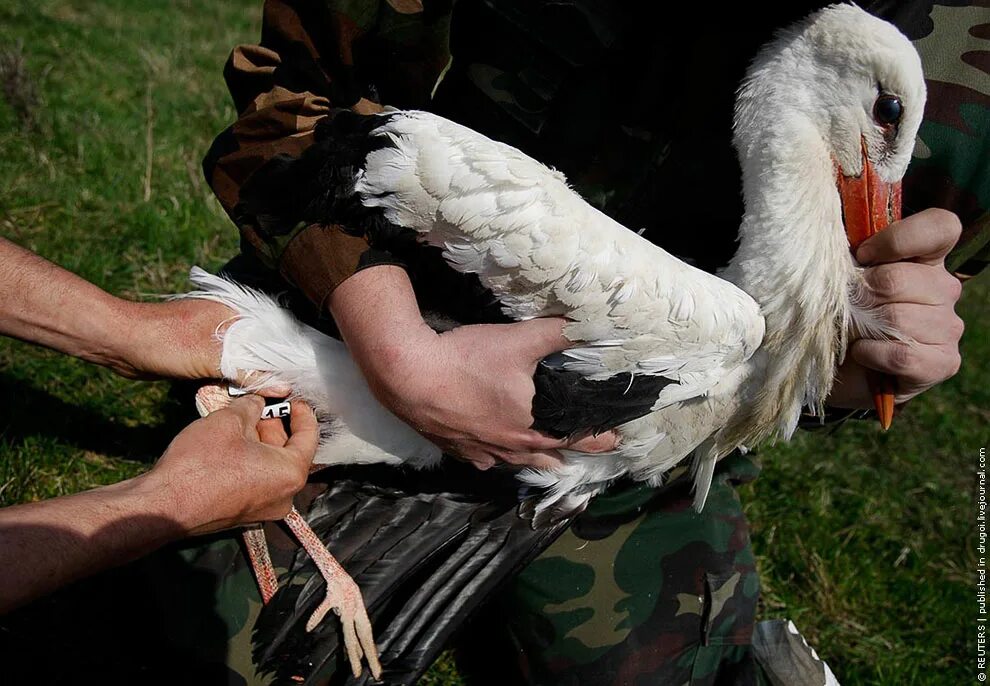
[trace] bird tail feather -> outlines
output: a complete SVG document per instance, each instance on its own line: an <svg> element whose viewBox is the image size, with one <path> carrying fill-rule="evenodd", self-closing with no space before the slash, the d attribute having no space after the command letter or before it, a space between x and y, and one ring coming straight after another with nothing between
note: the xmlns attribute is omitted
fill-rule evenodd
<svg viewBox="0 0 990 686"><path fill-rule="evenodd" d="M715 448L715 443L714 439L708 439L695 449L692 467L692 474L694 481L694 496L693 507L699 513L704 509L711 486L717 461L717 454Z"/></svg>

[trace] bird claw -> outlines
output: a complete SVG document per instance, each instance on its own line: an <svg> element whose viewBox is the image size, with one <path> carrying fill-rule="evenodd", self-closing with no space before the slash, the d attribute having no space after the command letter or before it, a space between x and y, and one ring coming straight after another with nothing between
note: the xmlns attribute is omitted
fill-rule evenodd
<svg viewBox="0 0 990 686"><path fill-rule="evenodd" d="M380 679L382 670L373 636L371 623L367 613L359 587L348 575L327 579L327 593L324 599L312 614L306 624L306 632L313 631L323 620L331 610L340 617L347 656L354 678L360 677L362 670L362 657L367 660L370 671L376 680Z"/></svg>

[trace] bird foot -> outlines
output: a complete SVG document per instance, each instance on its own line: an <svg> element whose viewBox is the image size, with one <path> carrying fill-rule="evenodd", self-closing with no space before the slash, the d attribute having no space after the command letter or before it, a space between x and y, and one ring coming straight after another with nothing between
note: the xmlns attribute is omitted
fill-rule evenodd
<svg viewBox="0 0 990 686"><path fill-rule="evenodd" d="M314 630L332 609L340 618L346 652L354 677L359 678L362 670L362 658L366 659L373 678L379 679L382 671L373 635L371 623L366 610L360 588L333 557L300 514L293 508L287 516L285 521L313 560L327 585L325 598L311 615L305 627L307 632Z"/></svg>
<svg viewBox="0 0 990 686"><path fill-rule="evenodd" d="M284 520L315 563L327 586L325 598L311 615L305 627L307 632L313 631L331 610L340 618L346 652L354 677L358 678L362 671L362 658L366 659L370 670L375 679L379 679L382 671L373 635L371 623L366 610L360 588L333 557L299 512L294 507ZM266 603L278 588L277 579L267 550L263 530L256 528L245 531L245 540L263 599ZM199 388L195 398L197 410L203 416L229 405L232 400L226 383L208 383Z"/></svg>
<svg viewBox="0 0 990 686"><path fill-rule="evenodd" d="M228 391L228 384L221 382L210 382L201 386L197 391L195 395L195 406L200 416L204 417L215 411L225 408L234 400Z"/></svg>
<svg viewBox="0 0 990 686"><path fill-rule="evenodd" d="M371 672L375 679L379 679L381 675L381 668L373 636L372 628L360 590L356 583L346 574L330 578L324 577L327 582L327 592L325 598L312 614L306 624L306 632L313 631L323 620L331 609L340 618L347 655L354 677L359 678L362 670L362 658L366 658Z"/></svg>

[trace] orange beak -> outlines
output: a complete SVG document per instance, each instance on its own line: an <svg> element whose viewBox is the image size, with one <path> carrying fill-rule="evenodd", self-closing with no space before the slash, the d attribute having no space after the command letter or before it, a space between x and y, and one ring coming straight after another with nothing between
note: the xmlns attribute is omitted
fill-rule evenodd
<svg viewBox="0 0 990 686"><path fill-rule="evenodd" d="M853 252L867 239L901 218L902 204L901 182L889 183L880 180L870 162L863 142L863 170L859 176L846 176L837 165L837 187L842 203L843 220L850 247ZM894 411L894 396L896 388L896 379L888 375L872 371L867 378L882 428L887 430L892 422Z"/></svg>

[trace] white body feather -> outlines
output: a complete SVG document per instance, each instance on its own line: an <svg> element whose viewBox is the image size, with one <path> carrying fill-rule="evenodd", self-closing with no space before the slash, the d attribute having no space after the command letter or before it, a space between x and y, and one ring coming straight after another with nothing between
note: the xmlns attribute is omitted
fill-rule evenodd
<svg viewBox="0 0 990 686"><path fill-rule="evenodd" d="M787 438L796 426L802 403L818 408L826 397L851 321L870 322L869 313L857 309L848 294L861 282L844 237L832 157L850 169L831 137L844 134L834 119L821 123L822 98L850 99L841 86L850 69L833 61L847 48L851 65L876 46L832 40L843 32L884 46L913 108L923 107L924 89L919 60L907 40L889 25L852 6L834 6L814 15L793 34L783 35L762 52L741 92L736 116L736 143L743 169L746 210L738 255L719 278L687 265L585 203L558 174L515 149L424 111L394 112L374 134L388 137L394 145L371 152L353 190L366 206L380 208L392 223L418 231L423 241L441 248L452 269L476 274L515 320L558 315L572 319L565 334L580 346L566 352L568 367L593 380L624 372L672 378L649 415L618 427L620 446L610 454L589 456L570 452L559 471L521 473L522 480L548 488L547 503L567 494L589 494L622 475L658 483L671 468L695 451L696 505L702 506L717 458L771 435ZM318 462L405 462L423 466L439 460L439 451L376 402L342 344L298 323L270 300L199 272L193 272L200 294L234 307L239 319L224 333L223 371L229 377L237 370L269 371L277 381L290 383L331 422ZM901 176L908 158L898 150L882 173ZM913 112L904 126L916 130L921 118Z"/></svg>
<svg viewBox="0 0 990 686"><path fill-rule="evenodd" d="M289 384L295 396L308 400L321 421L323 437L314 462L318 464L386 463L395 464L404 462L417 466L431 466L442 457L439 449L378 403L343 343L301 323L271 297L221 278L194 267L189 276L198 290L183 296L220 302L238 313L222 335L221 374L235 379L242 370L262 373L248 390L256 390L275 384Z"/></svg>

